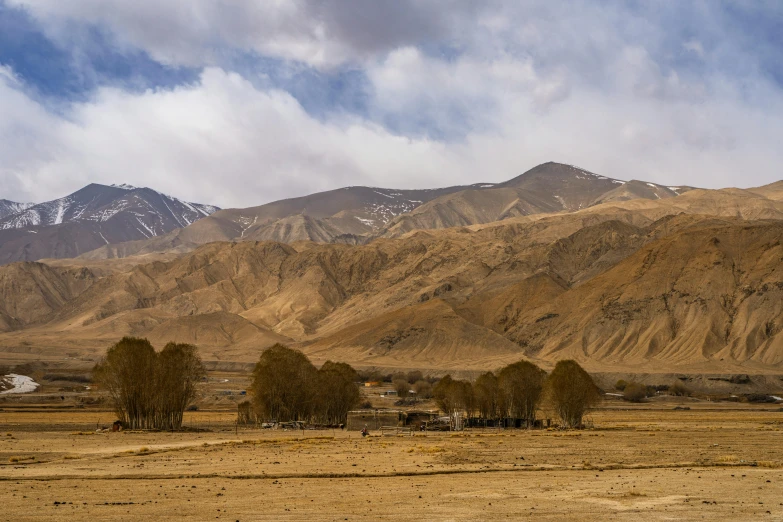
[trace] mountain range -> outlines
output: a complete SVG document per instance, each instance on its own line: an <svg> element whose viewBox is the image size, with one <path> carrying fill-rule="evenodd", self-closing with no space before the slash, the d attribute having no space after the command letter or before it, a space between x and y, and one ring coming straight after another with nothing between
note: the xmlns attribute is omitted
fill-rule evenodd
<svg viewBox="0 0 783 522"><path fill-rule="evenodd" d="M44 258L63 258L74 257L107 244L154 237L188 225L217 211L218 207L182 201L147 188L139 188L128 185L107 185L91 184L63 198L38 204L20 204L3 200L0 204L0 263L37 260Z"/></svg>
<svg viewBox="0 0 783 522"><path fill-rule="evenodd" d="M692 187L668 187L646 182L617 180L594 174L578 167L550 162L538 166L504 183L483 183L426 190L405 190L370 187L351 187L278 201L256 207L221 210L189 226L153 238L115 244L111 242L83 256L90 259L101 259L162 252L186 252L206 243L217 241L273 240L282 242L311 241L326 243L364 244L380 237L396 237L412 230L445 228L486 223L519 216L575 211L601 203L634 199L666 199L687 192Z"/></svg>
<svg viewBox="0 0 783 522"><path fill-rule="evenodd" d="M362 367L435 369L439 370L492 369L523 357L548 367L561 358L576 358L592 371L634 372L780 372L783 358L783 181L757 188L709 190L612 179L569 166L549 162L506 182L426 191L409 191L355 187L238 210L220 210L180 228L146 239L106 245L75 258L15 263L0 267L0 359L87 366L123 334L145 336L157 345L172 340L196 344L209 364L227 369L254 362L263 348L278 341L299 347L315 360L343 360Z"/></svg>

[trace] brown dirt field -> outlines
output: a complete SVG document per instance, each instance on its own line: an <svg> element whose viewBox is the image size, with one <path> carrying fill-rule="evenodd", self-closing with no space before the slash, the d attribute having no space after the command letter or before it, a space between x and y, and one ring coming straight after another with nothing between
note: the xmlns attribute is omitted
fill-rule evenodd
<svg viewBox="0 0 783 522"><path fill-rule="evenodd" d="M689 411L645 408L605 409L591 413L594 429L576 432L474 430L457 433L434 433L362 439L356 432L331 431L234 430L231 412L189 412L186 423L211 427L207 433L94 433L96 420L110 421L111 413L94 411L0 410L0 494L4 500L0 520L101 520L148 517L160 520L188 517L201 520L471 520L533 517L549 520L695 520L783 520L783 413L776 407L743 406L734 408L696 405Z"/></svg>

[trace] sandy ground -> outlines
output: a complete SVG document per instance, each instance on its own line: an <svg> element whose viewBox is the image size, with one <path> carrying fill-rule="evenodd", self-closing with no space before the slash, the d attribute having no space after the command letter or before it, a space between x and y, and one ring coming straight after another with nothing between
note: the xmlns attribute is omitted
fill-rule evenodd
<svg viewBox="0 0 783 522"><path fill-rule="evenodd" d="M665 409L619 409L598 411L590 415L596 429L581 432L492 430L366 438L340 431L233 430L230 412L199 412L190 414L189 422L211 426L208 433L93 433L98 412L0 411L0 520L107 520L149 517L158 521L186 517L199 520L468 520L533 518L555 520L783 520L783 413L776 408L713 409L706 406L688 411Z"/></svg>

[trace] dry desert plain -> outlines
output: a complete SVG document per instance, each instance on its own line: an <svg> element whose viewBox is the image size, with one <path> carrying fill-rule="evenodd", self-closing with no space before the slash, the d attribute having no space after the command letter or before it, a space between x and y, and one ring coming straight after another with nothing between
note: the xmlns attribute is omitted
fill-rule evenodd
<svg viewBox="0 0 783 522"><path fill-rule="evenodd" d="M95 433L95 424L111 422L111 412L27 404L0 408L0 520L171 520L186 517L196 520L474 520L531 518L546 520L783 520L783 413L777 405L730 404L672 398L640 405L608 400L589 415L594 428L581 431L505 430L484 429L385 437L376 432L363 440L357 432L236 429L230 409L188 412L185 424L209 431L173 433L128 432ZM690 410L674 410L675 405L687 403Z"/></svg>

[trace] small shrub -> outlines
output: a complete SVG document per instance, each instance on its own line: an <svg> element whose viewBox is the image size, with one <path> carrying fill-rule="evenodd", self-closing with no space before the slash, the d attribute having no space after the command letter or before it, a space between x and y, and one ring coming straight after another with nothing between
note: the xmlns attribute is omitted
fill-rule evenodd
<svg viewBox="0 0 783 522"><path fill-rule="evenodd" d="M405 378L394 378L393 385L397 394L400 399L407 399L411 386Z"/></svg>
<svg viewBox="0 0 783 522"><path fill-rule="evenodd" d="M621 379L617 381L615 385L615 389L619 391L624 391L628 384L625 380Z"/></svg>
<svg viewBox="0 0 783 522"><path fill-rule="evenodd" d="M623 399L627 401L634 402L640 402L647 397L647 388L643 385L636 383L629 383L625 388L623 392Z"/></svg>
<svg viewBox="0 0 783 522"><path fill-rule="evenodd" d="M416 393L417 399L423 400L432 398L432 386L429 381L421 379L417 381L413 384L413 388Z"/></svg>
<svg viewBox="0 0 783 522"><path fill-rule="evenodd" d="M676 380L669 388L668 391L670 395L679 396L690 396L692 393L690 389L680 380Z"/></svg>
<svg viewBox="0 0 783 522"><path fill-rule="evenodd" d="M409 384L413 385L418 381L420 381L424 379L424 377L421 371L415 370L407 373L406 378Z"/></svg>

